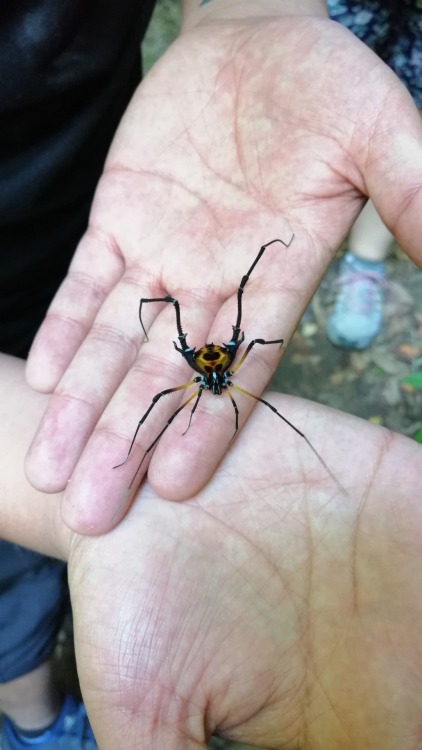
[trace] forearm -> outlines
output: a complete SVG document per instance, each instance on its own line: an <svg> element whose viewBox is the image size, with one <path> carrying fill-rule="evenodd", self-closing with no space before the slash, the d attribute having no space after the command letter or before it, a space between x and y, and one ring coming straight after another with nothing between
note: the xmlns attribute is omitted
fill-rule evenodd
<svg viewBox="0 0 422 750"><path fill-rule="evenodd" d="M25 382L23 361L6 355L0 355L0 391L2 395L0 406L0 516L0 537L52 556L66 559L71 537L71 533L61 520L59 496L45 494L33 489L26 478L24 471L24 457L32 436L45 408L47 397L32 391Z"/></svg>
<svg viewBox="0 0 422 750"><path fill-rule="evenodd" d="M246 19L289 16L293 15L298 16L306 15L324 18L328 16L327 6L325 0L181 0L183 16L182 25L182 31L186 31L197 25L211 21L238 19Z"/></svg>

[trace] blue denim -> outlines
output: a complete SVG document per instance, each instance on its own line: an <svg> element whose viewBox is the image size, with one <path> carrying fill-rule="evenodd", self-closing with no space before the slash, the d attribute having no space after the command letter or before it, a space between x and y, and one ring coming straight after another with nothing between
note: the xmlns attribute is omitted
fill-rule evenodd
<svg viewBox="0 0 422 750"><path fill-rule="evenodd" d="M48 658L53 648L55 636L60 626L68 597L66 578L66 567L63 562L46 557L0 539L0 684L21 676L35 669Z"/></svg>

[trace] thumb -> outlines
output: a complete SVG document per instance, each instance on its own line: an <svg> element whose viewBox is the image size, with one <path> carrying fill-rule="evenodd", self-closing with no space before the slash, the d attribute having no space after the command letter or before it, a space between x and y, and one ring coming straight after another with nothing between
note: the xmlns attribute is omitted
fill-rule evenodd
<svg viewBox="0 0 422 750"><path fill-rule="evenodd" d="M396 80L396 85L391 92L386 102L382 118L377 121L369 142L369 146L362 169L364 174L369 196L372 200L377 211L402 248L417 265L422 266L422 118L405 88Z"/></svg>

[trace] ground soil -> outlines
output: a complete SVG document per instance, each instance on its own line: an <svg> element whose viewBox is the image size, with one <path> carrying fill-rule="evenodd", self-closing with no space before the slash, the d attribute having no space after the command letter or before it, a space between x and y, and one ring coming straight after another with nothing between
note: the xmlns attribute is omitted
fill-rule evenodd
<svg viewBox="0 0 422 750"><path fill-rule="evenodd" d="M331 345L325 334L326 322L334 300L338 260L332 265L304 316L298 330L289 346L273 381L273 386L278 390L307 398L351 413L412 437L422 429L422 390L409 386L405 381L407 375L422 371L422 271L416 268L397 247L388 260L388 279L385 291L384 318L381 332L369 349L361 352L336 348Z"/></svg>

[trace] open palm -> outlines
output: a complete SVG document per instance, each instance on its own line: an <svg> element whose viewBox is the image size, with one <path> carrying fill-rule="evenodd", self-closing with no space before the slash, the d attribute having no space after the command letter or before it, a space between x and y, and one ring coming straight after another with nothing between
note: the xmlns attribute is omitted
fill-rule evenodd
<svg viewBox="0 0 422 750"><path fill-rule="evenodd" d="M204 748L211 733L268 748L370 750L411 750L420 744L422 700L421 506L422 462L419 445L352 417L290 397L273 394L269 397L281 411L288 411L325 445L349 494L341 496L313 457L303 452L293 432L271 428L266 410L256 409L230 452L225 457L207 487L184 504L161 500L145 482L129 513L119 526L101 537L75 537L68 562L79 672L85 701L101 749L180 750Z"/></svg>
<svg viewBox="0 0 422 750"><path fill-rule="evenodd" d="M363 195L370 195L380 213L405 249L420 263L422 143L420 120L409 96L384 64L348 32L328 20L291 18L208 25L181 36L141 84L118 130L96 193L88 230L77 251L68 276L57 295L33 348L28 367L29 381L40 390L56 389L26 465L33 484L46 491L61 490L72 475L63 503L63 515L70 526L81 531L109 528L115 522L137 462L177 405L172 396L162 399L139 433L134 459L114 472L111 467L124 459L137 423L157 392L189 381L192 372L171 343L177 335L173 305L147 304L144 319L150 341L145 343L137 313L140 299L169 295L179 300L189 347L229 341L236 318L236 290L261 245L277 237L287 243L295 235L288 250L278 243L268 248L245 290L242 323L247 342L256 337L288 340L330 260L361 207ZM149 470L150 483L162 496L179 499L190 497L205 484L226 451L234 429L233 411L227 399L203 396L187 435L179 437L186 427L170 428L157 446ZM237 375L239 384L259 395L279 360L279 347L264 347L250 356ZM254 403L245 396L238 399L242 425Z"/></svg>

